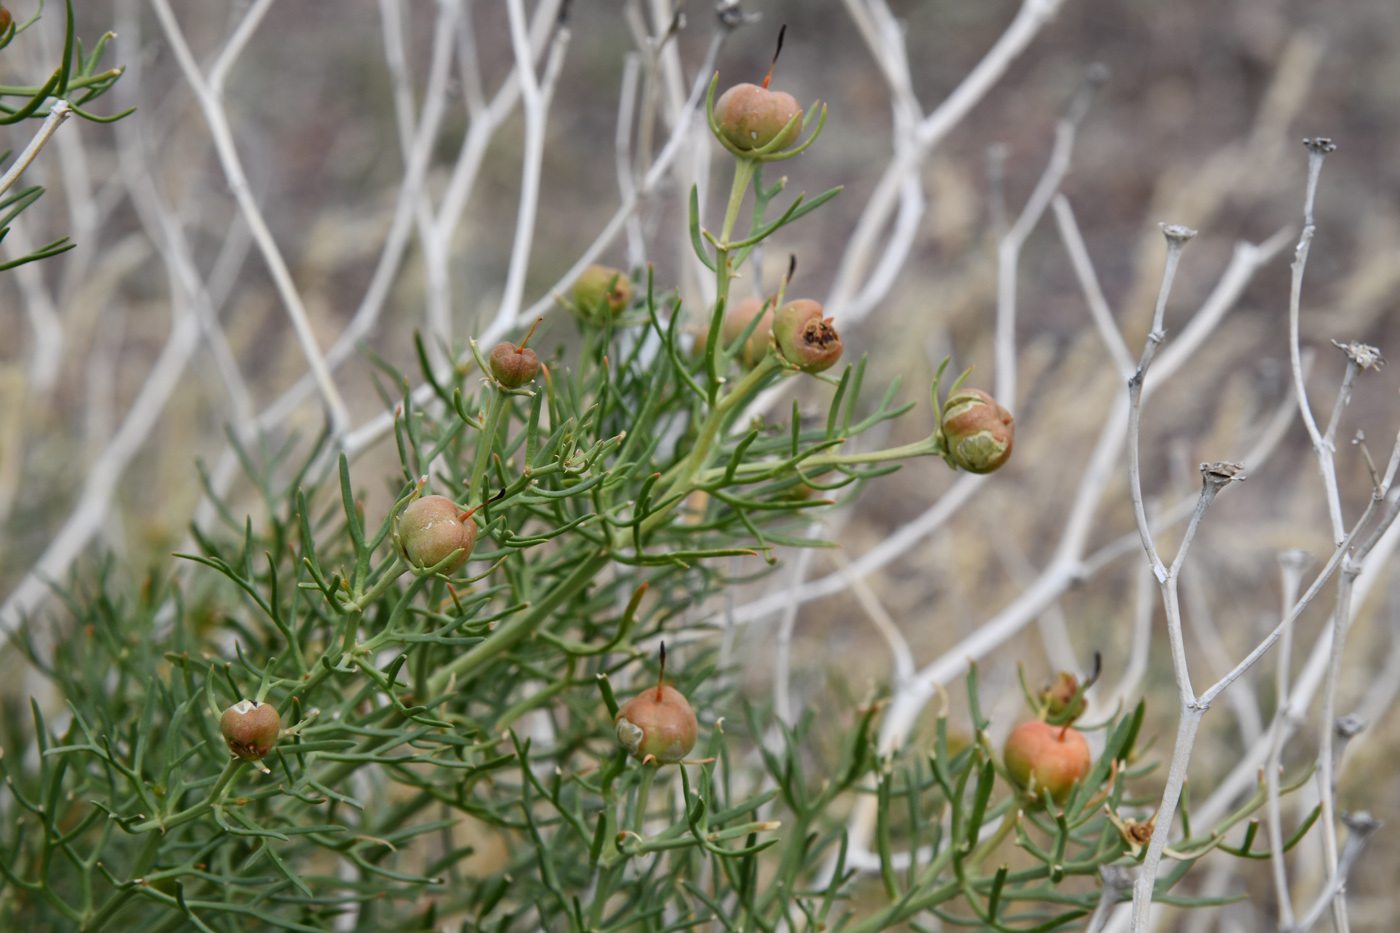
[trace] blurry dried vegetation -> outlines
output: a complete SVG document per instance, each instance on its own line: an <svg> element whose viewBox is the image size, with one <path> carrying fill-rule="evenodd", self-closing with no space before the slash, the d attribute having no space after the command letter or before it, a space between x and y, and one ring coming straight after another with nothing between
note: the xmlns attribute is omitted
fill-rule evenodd
<svg viewBox="0 0 1400 933"><path fill-rule="evenodd" d="M1201 229L1187 253L1167 317L1168 336L1217 280L1238 237L1258 242L1299 218L1306 161L1297 138L1325 133L1339 141L1318 194L1318 237L1304 290L1303 345L1318 348L1309 379L1319 411L1328 411L1345 362L1328 338L1400 346L1400 19L1391 0L1323 4L1195 1L1164 4L1073 0L922 170L929 202L910 261L882 306L845 338L914 393L944 357L992 373L996 196L987 179L988 147L1004 145L1005 199L1014 215L1042 170L1058 119L1090 61L1105 62L1110 76L1088 113L1065 185L1107 296L1134 353L1145 337L1162 267L1160 220ZM255 410L265 407L306 370L271 279L240 224L202 118L148 7L105 0L80 6L81 34L120 24L114 59L132 68L113 96L142 108L139 122L68 126L30 174L50 191L14 235L34 244L71 232L80 247L63 258L0 276L0 594L10 592L77 502L84 476L156 362L172 319L171 291L142 186L179 216ZM228 82L229 109L253 188L306 302L317 340L327 347L349 319L373 272L402 169L375 5L284 0L273 8ZM1089 315L1050 214L1030 237L1021 260L1021 372L1015 457L953 521L866 581L919 660L937 657L1012 598L1048 562L1092 442L1122 388ZM884 83L837 1L753 3L764 25L736 33L718 63L724 82L761 76L778 22L790 24L781 77L798 99L829 102L831 122L810 155L783 165L797 191L847 185L833 205L782 244L799 258L792 294L822 296L889 150L890 106ZM1165 502L1195 495L1197 461L1238 457L1255 442L1287 394L1287 250L1262 270L1211 342L1145 410L1144 485ZM1273 459L1214 506L1187 569L1229 658L1241 657L1277 620L1277 550L1301 546L1321 561L1330 549L1323 499L1305 436L1296 421ZM612 151L621 57L632 45L617 3L575 0L569 63L554 106L543 170L542 217L525 295L532 301L556 280L599 230L618 201ZM121 482L95 545L133 576L164 572L201 495L192 464L216 460L233 408L211 351L201 348ZM492 142L452 257L454 332L461 338L485 325L502 290L518 196L521 120L513 115ZM792 645L795 695L822 708L833 690L860 697L891 676L885 648L854 591L804 605ZM905 24L920 99L939 101L993 41L1016 9L1008 0L948 4L891 2ZM1130 548L1087 586L1067 592L1056 608L1080 665L1097 649L1112 673L1127 665L1140 549ZM935 500L955 476L934 460L876 483L849 514L837 516L844 553L812 555L807 577L837 572ZM1400 826L1400 783L1390 780L1400 749L1396 717L1384 706L1345 760L1339 802ZM1352 632L1340 710L1352 710L1386 664L1394 674L1400 594L1379 589ZM409 372L424 299L423 257L412 246L371 343L375 352ZM1354 930L1391 930L1400 843L1381 833L1349 883ZM1033 684L1054 674L1034 626L983 662L984 695L1010 697L992 709L1001 735L1021 716L1014 664L1024 658ZM1180 929L1267 929L1272 900L1266 862L1254 870L1201 874L1198 883L1251 894L1250 901L1180 921ZM1339 438L1365 429L1378 459L1389 449L1400 366L1362 379ZM1209 789L1238 761L1248 717L1222 711L1207 718L1191 781ZM180 3L177 13L197 54L217 47L247 4ZM1155 644L1146 683L1164 755L1175 724L1166 642ZM777 617L738 634L750 690L765 690ZM381 408L366 360L352 360L336 380L358 422ZM1121 463L1090 550L1134 529ZM1353 519L1370 490L1364 463L1352 444L1338 444L1343 499ZM433 5L410 2L409 59L420 87L432 40ZM465 124L461 105L449 109L427 185L441 190ZM54 20L40 45L19 43L0 62L28 81L55 47ZM57 375L47 386L32 379L44 317L61 328ZM683 191L664 191L646 232L683 225ZM470 8L479 36L505 35L501 5L480 1ZM481 68L493 85L512 60L508 42L483 42ZM924 398L887 443L925 437L933 424ZM659 282L685 278L674 236L653 257ZM322 410L305 403L284 427L311 436L321 429ZM703 57L709 23L678 38L688 68ZM1300 620L1299 644L1310 645L1326 617L1325 601ZM397 462L390 444L363 455L362 475ZM1311 731L1289 746L1288 765L1306 762L1316 743ZM1322 879L1315 839L1299 855ZM1271 691L1261 688L1256 714L1271 717ZM10 703L33 682L9 676ZM1218 656L1202 649L1192 666L1208 671ZM769 254L766 274L775 278L787 257ZM1251 678L1272 678L1271 658Z"/></svg>

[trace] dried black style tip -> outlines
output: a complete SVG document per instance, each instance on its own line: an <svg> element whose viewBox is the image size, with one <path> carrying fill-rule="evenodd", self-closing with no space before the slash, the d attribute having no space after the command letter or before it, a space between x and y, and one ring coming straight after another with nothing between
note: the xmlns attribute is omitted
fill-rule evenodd
<svg viewBox="0 0 1400 933"><path fill-rule="evenodd" d="M659 702L662 697L665 666L665 644L663 640L660 646L660 657L657 687L657 698Z"/></svg>
<svg viewBox="0 0 1400 933"><path fill-rule="evenodd" d="M786 23L780 27L775 52L769 70L762 83L762 88L767 89L774 69L782 49L786 27Z"/></svg>

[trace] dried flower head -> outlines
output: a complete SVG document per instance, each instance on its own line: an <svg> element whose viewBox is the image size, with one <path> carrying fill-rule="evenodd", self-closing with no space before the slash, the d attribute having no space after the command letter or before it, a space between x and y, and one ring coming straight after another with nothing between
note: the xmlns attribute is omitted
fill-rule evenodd
<svg viewBox="0 0 1400 933"><path fill-rule="evenodd" d="M1349 360L1362 370L1371 369L1379 369L1385 365L1385 360L1378 348L1359 342L1343 343L1332 339L1333 345L1342 350Z"/></svg>

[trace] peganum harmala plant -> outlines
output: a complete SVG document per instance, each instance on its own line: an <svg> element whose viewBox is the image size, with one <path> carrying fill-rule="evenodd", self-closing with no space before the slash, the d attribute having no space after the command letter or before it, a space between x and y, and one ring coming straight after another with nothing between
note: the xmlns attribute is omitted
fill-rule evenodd
<svg viewBox="0 0 1400 933"><path fill-rule="evenodd" d="M887 758L874 752L879 697L818 730L810 716L768 738L768 716L726 692L710 652L690 646L670 685L652 667L662 641L689 642L688 610L731 584L728 558L820 543L796 532L838 495L913 458L941 455L950 465L994 470L1011 453L1011 418L986 395L932 388L937 430L914 445L854 451L851 441L899 413L897 379L871 409L862 405L866 360L829 375L843 344L814 301L785 301L787 285L725 338L731 282L759 244L836 194L797 199L770 219L786 180L764 185L763 164L802 152L813 111L767 110L748 121L756 146L737 145L709 108L715 136L735 154L734 184L718 234L690 219L695 253L715 274L716 297L693 348L678 293L659 292L651 272L596 271L574 297L580 340L541 362L516 343L480 352L423 408L404 391L395 420L401 471L386 484L392 508L374 523L344 455L327 478L321 468L329 437L287 478L287 450L242 453L268 508L260 525L223 512L233 536L198 535L197 561L226 581L194 599L157 579L126 596L104 571L64 594L77 625L50 655L23 643L67 705L57 718L32 705L33 733L4 735L7 819L0 831L0 920L6 928L149 931L522 929L671 931L716 924L727 931L826 928L864 933L934 915L979 929L1035 931L1069 927L1104 899L1091 880L1111 866L1131 866L1143 851L1130 782L1148 769L1136 752L1143 707L1104 723L1103 751L1077 782L1054 793L1017 782L987 738L974 669L968 680L969 739L938 718L934 746ZM696 710L699 736L691 752L626 739L619 696L649 694ZM760 392L784 379L817 379L830 385L826 418L746 423L744 411ZM842 818L858 794L878 799L878 882L865 886L848 862ZM1179 865L1158 880L1159 897L1264 799L1262 791L1233 817L1173 849ZM749 229L736 232L744 199L753 197ZM967 446L950 450L944 414Z"/></svg>

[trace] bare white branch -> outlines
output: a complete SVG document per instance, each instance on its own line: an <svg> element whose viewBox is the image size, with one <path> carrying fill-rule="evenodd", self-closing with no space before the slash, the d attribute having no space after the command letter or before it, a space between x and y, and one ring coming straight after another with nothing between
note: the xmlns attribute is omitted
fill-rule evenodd
<svg viewBox="0 0 1400 933"><path fill-rule="evenodd" d="M215 95L201 74L178 23L166 0L151 0L158 18L179 63L199 102L226 177L277 288L306 360L329 412L333 428L338 435L350 427L350 416L314 334L302 299L279 248L272 236L253 195L241 162L221 99Z"/></svg>

